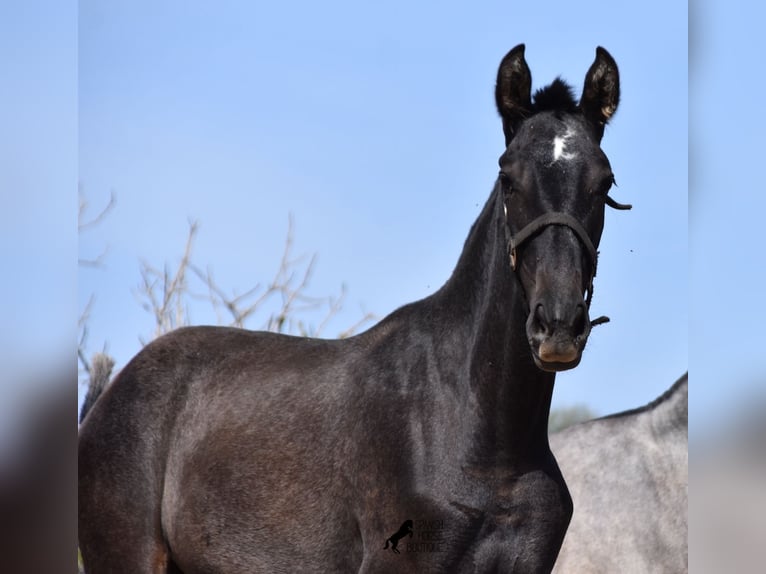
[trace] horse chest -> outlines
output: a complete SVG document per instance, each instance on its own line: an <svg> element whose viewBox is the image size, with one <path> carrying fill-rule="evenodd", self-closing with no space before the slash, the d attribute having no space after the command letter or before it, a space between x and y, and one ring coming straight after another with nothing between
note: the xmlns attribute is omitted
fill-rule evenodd
<svg viewBox="0 0 766 574"><path fill-rule="evenodd" d="M464 476L462 483L451 490L402 494L394 505L396 509L386 525L389 529L372 535L388 541L382 554L365 540L365 547L372 546L365 559L369 566L363 572L387 571L386 568L396 568L400 571L427 572L483 572L490 571L525 572L542 572L550 570L563 538L571 513L571 502L563 482L540 469L510 478L478 479L474 476ZM392 539L396 541L396 549L392 549Z"/></svg>

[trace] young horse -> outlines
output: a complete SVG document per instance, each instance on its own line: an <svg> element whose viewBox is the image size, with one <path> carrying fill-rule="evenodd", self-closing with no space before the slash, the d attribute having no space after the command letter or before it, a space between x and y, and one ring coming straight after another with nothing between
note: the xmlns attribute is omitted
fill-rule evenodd
<svg viewBox="0 0 766 574"><path fill-rule="evenodd" d="M606 51L598 47L579 105L561 79L531 97L531 76L521 44L507 54L499 68L495 95L506 139L497 183L471 230L451 279L431 297L398 309L367 332L346 340L317 340L227 328L201 327L180 329L152 342L128 363L85 418L79 442L79 532L82 554L88 573L154 573L353 572L543 572L551 570L570 519L571 499L548 445L547 422L555 372L577 366L591 328L588 310L606 204L623 208L607 196L614 175L599 145L605 125L617 107L619 92L617 65ZM406 519L414 520L414 536L420 543L427 537L420 524L439 523L439 544L416 544L397 555L383 549L385 538Z"/></svg>
<svg viewBox="0 0 766 574"><path fill-rule="evenodd" d="M574 516L554 569L555 573L669 572L678 573L687 572L688 394L688 376L684 375L665 393L647 406L573 426L551 436L551 445L574 499Z"/></svg>

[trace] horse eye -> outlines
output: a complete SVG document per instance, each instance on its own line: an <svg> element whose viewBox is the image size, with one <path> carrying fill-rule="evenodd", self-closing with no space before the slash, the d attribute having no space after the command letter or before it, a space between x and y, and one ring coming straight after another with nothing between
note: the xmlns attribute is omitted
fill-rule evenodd
<svg viewBox="0 0 766 574"><path fill-rule="evenodd" d="M610 176L605 177L597 187L596 192L600 195L604 196L607 195L612 186L615 185L616 187L616 182L613 174L608 175Z"/></svg>

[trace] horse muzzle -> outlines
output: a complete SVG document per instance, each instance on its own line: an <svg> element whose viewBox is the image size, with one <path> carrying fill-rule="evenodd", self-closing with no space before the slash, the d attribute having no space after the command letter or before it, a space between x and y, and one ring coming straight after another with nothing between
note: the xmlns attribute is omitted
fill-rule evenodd
<svg viewBox="0 0 766 574"><path fill-rule="evenodd" d="M555 372L571 369L577 366L581 359L583 350L590 332L590 324L586 303L582 301L569 308L570 312L566 313L559 307L547 306L540 302L535 303L526 324L527 336L535 363L541 370Z"/></svg>

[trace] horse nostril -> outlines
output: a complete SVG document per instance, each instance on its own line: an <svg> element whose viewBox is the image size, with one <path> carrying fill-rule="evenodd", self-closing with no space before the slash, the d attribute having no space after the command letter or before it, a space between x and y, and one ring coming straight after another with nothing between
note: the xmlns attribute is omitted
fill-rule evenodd
<svg viewBox="0 0 766 574"><path fill-rule="evenodd" d="M586 329L588 324L587 315L584 304L580 303L577 306L573 323L572 327L574 336L580 338L586 333Z"/></svg>
<svg viewBox="0 0 766 574"><path fill-rule="evenodd" d="M537 334L546 336L550 334L550 328L545 313L544 306L540 303L535 308L533 316L532 327L533 331Z"/></svg>
<svg viewBox="0 0 766 574"><path fill-rule="evenodd" d="M542 339L555 336L570 338L580 342L589 334L589 321L587 309L584 303L577 304L573 313L566 314L562 313L563 317L559 317L554 313L550 313L548 308L542 302L534 305L534 310L529 317L528 326L528 335Z"/></svg>

